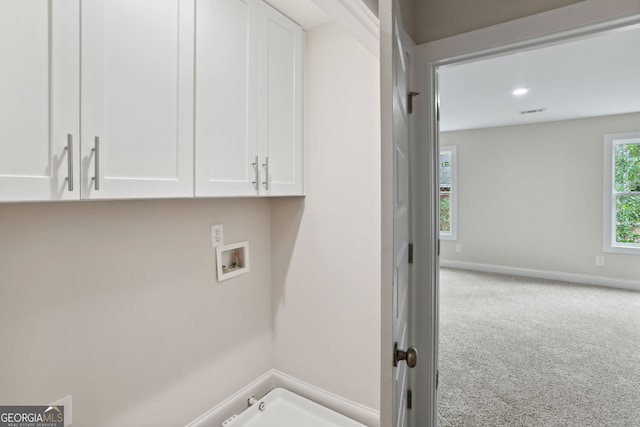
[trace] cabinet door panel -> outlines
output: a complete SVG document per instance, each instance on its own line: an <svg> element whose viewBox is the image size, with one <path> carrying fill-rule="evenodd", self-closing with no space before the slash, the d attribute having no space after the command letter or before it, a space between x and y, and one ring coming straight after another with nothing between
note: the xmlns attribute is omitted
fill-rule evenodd
<svg viewBox="0 0 640 427"><path fill-rule="evenodd" d="M196 156L196 196L235 196L256 194L254 162L257 151L257 118L256 114L257 86L257 24L258 0L197 0L196 65L196 118L195 122Z"/></svg>
<svg viewBox="0 0 640 427"><path fill-rule="evenodd" d="M77 157L70 159L66 150L68 140L76 144L72 152L78 154L79 120L78 112L79 98L79 28L78 1L63 0L52 2L37 0L1 0L0 5L0 154L0 201L12 201L78 199L78 190L70 191L68 183L69 166L73 167L72 176L78 178L78 164Z"/></svg>
<svg viewBox="0 0 640 427"><path fill-rule="evenodd" d="M193 0L88 0L83 3L83 105L83 163L84 169L83 198L127 198L188 197L193 195L192 173L193 169L192 127L193 101L193 33L194 17ZM99 140L99 168L95 167L96 153L94 147L97 136ZM98 170L99 190L95 185L95 170Z"/></svg>
<svg viewBox="0 0 640 427"><path fill-rule="evenodd" d="M303 194L302 108L302 30L294 23L266 4L261 4L260 27L259 97L260 103L258 132L259 136L259 150L261 159L268 158L269 185L260 189L269 195L296 195ZM260 171L267 171L266 167Z"/></svg>

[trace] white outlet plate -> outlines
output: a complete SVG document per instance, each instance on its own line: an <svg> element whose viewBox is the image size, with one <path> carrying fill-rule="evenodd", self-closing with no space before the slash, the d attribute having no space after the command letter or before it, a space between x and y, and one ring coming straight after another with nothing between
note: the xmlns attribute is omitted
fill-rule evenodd
<svg viewBox="0 0 640 427"><path fill-rule="evenodd" d="M213 248L216 248L224 245L224 238L223 225L221 224L211 225L211 243Z"/></svg>
<svg viewBox="0 0 640 427"><path fill-rule="evenodd" d="M462 251L462 246L459 244L455 246L455 250L457 253L461 253Z"/></svg>
<svg viewBox="0 0 640 427"><path fill-rule="evenodd" d="M67 427L72 425L72 395L70 395L49 404L51 406L64 406L64 426Z"/></svg>
<svg viewBox="0 0 640 427"><path fill-rule="evenodd" d="M596 256L596 265L599 266L604 266L605 261L603 256Z"/></svg>

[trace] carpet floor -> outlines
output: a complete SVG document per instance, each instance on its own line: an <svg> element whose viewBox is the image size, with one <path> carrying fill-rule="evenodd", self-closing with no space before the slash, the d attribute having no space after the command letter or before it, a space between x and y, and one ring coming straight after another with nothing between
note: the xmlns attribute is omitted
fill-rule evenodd
<svg viewBox="0 0 640 427"><path fill-rule="evenodd" d="M439 357L438 420L440 427L517 426L640 427L640 292L629 291L442 268L440 285L440 334Z"/></svg>

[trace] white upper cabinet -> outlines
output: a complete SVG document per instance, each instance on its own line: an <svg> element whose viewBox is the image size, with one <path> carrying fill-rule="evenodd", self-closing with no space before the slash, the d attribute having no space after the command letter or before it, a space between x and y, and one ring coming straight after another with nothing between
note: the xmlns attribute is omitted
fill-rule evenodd
<svg viewBox="0 0 640 427"><path fill-rule="evenodd" d="M260 0L0 0L0 201L24 201L149 198L277 196L303 195L302 88L303 32L300 27Z"/></svg>
<svg viewBox="0 0 640 427"><path fill-rule="evenodd" d="M195 194L200 197L215 196L240 196L255 195L258 187L256 181L257 129L257 72L258 0L197 0L196 48L195 149Z"/></svg>
<svg viewBox="0 0 640 427"><path fill-rule="evenodd" d="M303 33L300 27L269 6L257 0L197 0L196 67L196 118L195 122L196 178L196 196L303 195L302 105L302 49Z"/></svg>
<svg viewBox="0 0 640 427"><path fill-rule="evenodd" d="M1 0L0 5L0 120L0 201L22 201L79 199L79 4L79 0Z"/></svg>
<svg viewBox="0 0 640 427"><path fill-rule="evenodd" d="M273 196L296 195L303 195L303 143L302 90L303 32L299 26L265 3L260 3L259 46L258 141L260 164L260 193Z"/></svg>
<svg viewBox="0 0 640 427"><path fill-rule="evenodd" d="M193 197L193 56L195 15L193 0L84 0L82 4L82 197L91 199L114 198Z"/></svg>

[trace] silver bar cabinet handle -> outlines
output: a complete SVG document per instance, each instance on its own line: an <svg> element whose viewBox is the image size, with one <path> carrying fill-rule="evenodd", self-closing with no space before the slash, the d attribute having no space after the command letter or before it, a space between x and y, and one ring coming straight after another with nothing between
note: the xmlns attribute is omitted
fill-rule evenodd
<svg viewBox="0 0 640 427"><path fill-rule="evenodd" d="M254 166L255 181L251 182L254 186L256 191L258 191L259 173L259 169L258 164L259 160L257 154L255 157L255 162L252 163L253 168Z"/></svg>
<svg viewBox="0 0 640 427"><path fill-rule="evenodd" d="M100 190L99 175L99 156L100 138L96 136L94 140L94 147L92 150L94 153L94 178L93 176L94 184L94 190Z"/></svg>
<svg viewBox="0 0 640 427"><path fill-rule="evenodd" d="M67 187L70 192L74 190L74 186L73 163L73 138L72 134L67 134L67 145L65 149L67 152L68 162L68 166Z"/></svg>
<svg viewBox="0 0 640 427"><path fill-rule="evenodd" d="M265 181L262 182L262 183L267 191L269 190L269 159L267 155L265 158L265 163L261 166L265 167Z"/></svg>

